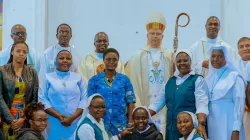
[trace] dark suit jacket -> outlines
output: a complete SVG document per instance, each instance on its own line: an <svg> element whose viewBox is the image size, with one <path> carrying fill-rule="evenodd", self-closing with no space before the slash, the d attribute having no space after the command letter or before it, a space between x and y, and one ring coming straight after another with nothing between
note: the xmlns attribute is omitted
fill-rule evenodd
<svg viewBox="0 0 250 140"><path fill-rule="evenodd" d="M15 83L16 77L12 63L10 63L0 67L0 109L1 115L6 123L10 123L14 118L9 109L11 108L14 96L15 96L14 91L15 93ZM35 70L25 65L23 68L22 75L22 77L26 85L26 93L25 103L26 105L31 103L33 102L37 102L38 98L38 89L39 87L38 76Z"/></svg>

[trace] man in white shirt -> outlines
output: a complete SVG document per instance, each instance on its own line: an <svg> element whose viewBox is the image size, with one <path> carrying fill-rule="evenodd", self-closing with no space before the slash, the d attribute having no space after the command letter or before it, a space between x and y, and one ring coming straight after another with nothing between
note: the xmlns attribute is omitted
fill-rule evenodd
<svg viewBox="0 0 250 140"><path fill-rule="evenodd" d="M11 30L11 34L10 35L13 40L14 44L16 42L24 42L26 41L27 35L26 29L23 25L19 24L17 24L13 26ZM7 64L8 60L9 60L11 51L12 45L9 46L3 49L0 53L0 66ZM27 57L27 63L30 67L34 67L37 71L38 69L37 64L37 60L35 56L34 50L33 48L29 46L29 51Z"/></svg>
<svg viewBox="0 0 250 140"><path fill-rule="evenodd" d="M250 60L250 38L246 37L242 37L238 42L238 54L240 55L241 59L237 61L237 66L245 81L247 84L247 73L250 69L247 69L247 66ZM250 111L248 107L246 107L245 110L244 118L244 122L245 132L249 132L250 130ZM250 139L250 135L249 133L245 133L246 137L247 140Z"/></svg>
<svg viewBox="0 0 250 140"><path fill-rule="evenodd" d="M58 53L59 52L62 50L68 50L72 55L73 63L70 69L70 71L76 71L80 57L77 52L76 48L74 46L70 46L70 43L69 45L72 35L72 30L71 28L68 24L64 23L63 23L58 26L56 36L58 40L58 44L57 44L46 49L44 53L41 57L40 61L41 65L40 64L39 78L40 78L44 77L46 73L49 73L54 71L56 67L55 64L55 60Z"/></svg>
<svg viewBox="0 0 250 140"><path fill-rule="evenodd" d="M208 73L209 61L209 57L208 52L211 47L211 46L218 45L222 45L228 47L230 51L234 57L235 62L237 58L237 54L235 50L233 50L231 46L227 43L218 37L219 32L220 28L220 21L216 16L212 16L208 18L205 26L206 30L206 37L204 37L194 43L189 49L193 56L192 61L193 59L192 66L193 70L195 70L195 73L203 75L205 77L206 77Z"/></svg>
<svg viewBox="0 0 250 140"><path fill-rule="evenodd" d="M80 62L78 66L78 72L87 80L88 80L93 76L99 73L104 69L103 56L104 51L108 48L109 44L109 40L108 35L104 32L100 32L96 34L95 37L94 41L95 51L90 54L89 54L83 58ZM122 63L121 60L119 60L118 65L115 72L124 73L124 68Z"/></svg>

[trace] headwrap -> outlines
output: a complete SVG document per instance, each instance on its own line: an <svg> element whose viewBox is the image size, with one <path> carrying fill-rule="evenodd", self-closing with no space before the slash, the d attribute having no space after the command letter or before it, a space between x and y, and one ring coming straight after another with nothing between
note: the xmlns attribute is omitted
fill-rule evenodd
<svg viewBox="0 0 250 140"><path fill-rule="evenodd" d="M179 75L179 70L177 69L176 62L176 58L180 52L181 54L182 52L187 54L190 58L190 62L191 72L192 70L192 66L191 68L192 64L192 54L189 50L185 49L180 49L182 50L177 51L174 56L176 70L174 74L176 77Z"/></svg>
<svg viewBox="0 0 250 140"><path fill-rule="evenodd" d="M187 111L182 111L184 112L180 112L177 116L177 119L179 115L183 113L186 113L190 115L192 119L194 127L195 130L198 126L198 121L197 117L194 113Z"/></svg>
<svg viewBox="0 0 250 140"><path fill-rule="evenodd" d="M147 111L148 115L148 124L154 124L154 122L150 113L149 109L145 106L139 106L135 108L134 108L132 112L132 116L133 116L136 109L141 108L145 109ZM158 129L156 125L155 125L157 130L159 131L159 127Z"/></svg>

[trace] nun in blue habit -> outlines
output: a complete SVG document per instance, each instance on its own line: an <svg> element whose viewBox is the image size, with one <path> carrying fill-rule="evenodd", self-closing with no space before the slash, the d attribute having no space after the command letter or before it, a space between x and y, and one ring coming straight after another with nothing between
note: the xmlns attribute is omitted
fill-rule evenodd
<svg viewBox="0 0 250 140"><path fill-rule="evenodd" d="M49 129L47 129L47 140L58 140L63 138L65 140L74 140L74 132L77 126L77 124L81 116L87 100L87 92L86 84L83 79L79 74L70 71L70 67L72 66L72 56L70 52L66 50L61 50L57 55L55 62L56 70L51 73L47 73L44 78L46 79L40 79L39 96L39 101L45 104L45 109L48 114L49 122Z"/></svg>

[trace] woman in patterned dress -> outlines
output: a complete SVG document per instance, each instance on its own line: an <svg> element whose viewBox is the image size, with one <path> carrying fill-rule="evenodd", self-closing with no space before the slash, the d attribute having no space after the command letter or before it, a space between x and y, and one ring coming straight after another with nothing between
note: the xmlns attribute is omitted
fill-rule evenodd
<svg viewBox="0 0 250 140"><path fill-rule="evenodd" d="M12 140L15 139L16 132L23 127L28 127L25 121L25 117L23 112L25 105L33 102L37 102L38 86L38 77L36 71L28 66L27 65L27 56L29 49L27 44L23 42L18 42L13 44L11 51L10 58L6 65L0 67L0 112L2 113L3 123L3 132L8 140Z"/></svg>
<svg viewBox="0 0 250 140"><path fill-rule="evenodd" d="M103 56L103 60L105 65L105 69L100 73L94 76L89 80L88 89L88 96L90 96L96 93L100 94L104 97L106 105L106 113L104 117L104 122L106 131L111 135L116 135L123 131L128 125L128 124L133 122L132 119L132 112L134 108L134 104L136 100L132 84L127 76L119 73L115 71L116 68L118 64L119 59L119 55L118 51L112 48L108 48L104 53ZM126 110L127 110L128 116L127 118L126 114Z"/></svg>

